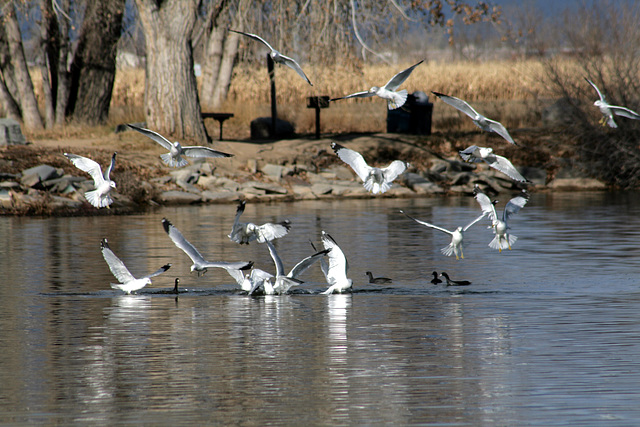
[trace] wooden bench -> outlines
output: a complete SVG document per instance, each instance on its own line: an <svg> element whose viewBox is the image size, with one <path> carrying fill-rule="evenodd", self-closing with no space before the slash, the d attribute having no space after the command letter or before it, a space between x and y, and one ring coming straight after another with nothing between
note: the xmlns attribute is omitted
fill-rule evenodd
<svg viewBox="0 0 640 427"><path fill-rule="evenodd" d="M218 121L220 125L220 133L219 140L223 140L223 122L228 119L234 116L234 114L232 113L212 113L202 112L201 115L203 120L209 118L211 118Z"/></svg>

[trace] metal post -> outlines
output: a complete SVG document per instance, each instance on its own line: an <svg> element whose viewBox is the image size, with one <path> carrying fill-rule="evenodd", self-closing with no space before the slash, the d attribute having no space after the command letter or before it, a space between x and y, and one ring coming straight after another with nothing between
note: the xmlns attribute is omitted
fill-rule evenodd
<svg viewBox="0 0 640 427"><path fill-rule="evenodd" d="M316 130L315 135L316 139L320 139L320 105L317 105L315 108L316 126Z"/></svg>
<svg viewBox="0 0 640 427"><path fill-rule="evenodd" d="M274 61L268 53L267 56L267 66L270 80L271 90L271 127L272 137L276 138L276 120L277 116L276 97L275 72Z"/></svg>

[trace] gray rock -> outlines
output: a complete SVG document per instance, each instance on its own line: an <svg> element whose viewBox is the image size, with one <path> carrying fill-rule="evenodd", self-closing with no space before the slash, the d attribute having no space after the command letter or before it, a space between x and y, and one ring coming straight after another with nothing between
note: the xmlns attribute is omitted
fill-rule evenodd
<svg viewBox="0 0 640 427"><path fill-rule="evenodd" d="M284 176L288 173L293 170L292 168L279 165L271 164L266 164L261 167L261 171L267 176L271 178L279 179Z"/></svg>
<svg viewBox="0 0 640 427"><path fill-rule="evenodd" d="M12 118L2 118L0 121L0 146L5 145L23 145L27 143L21 131L20 124Z"/></svg>
<svg viewBox="0 0 640 427"><path fill-rule="evenodd" d="M230 203L235 201L242 197L242 193L234 191L212 191L206 190L201 193L204 202L209 202Z"/></svg>
<svg viewBox="0 0 640 427"><path fill-rule="evenodd" d="M311 192L317 195L325 195L331 193L333 189L333 186L329 184L319 182L321 183L316 183L306 188L309 188Z"/></svg>
<svg viewBox="0 0 640 427"><path fill-rule="evenodd" d="M356 177L355 172L353 172L349 167L340 165L332 165L329 169L329 171L333 173L337 179L344 180L349 180L354 179L355 175Z"/></svg>
<svg viewBox="0 0 640 427"><path fill-rule="evenodd" d="M420 183L414 184L412 188L416 193L421 194L441 194L445 192L443 188L431 182L424 182Z"/></svg>
<svg viewBox="0 0 640 427"><path fill-rule="evenodd" d="M188 204L201 202L202 198L200 194L196 194L180 191L171 190L173 191L166 191L161 193L160 197L160 201L166 204Z"/></svg>
<svg viewBox="0 0 640 427"><path fill-rule="evenodd" d="M28 187L42 189L44 188L41 183L45 181L58 178L62 176L63 171L46 164L42 164L22 171L21 183Z"/></svg>
<svg viewBox="0 0 640 427"><path fill-rule="evenodd" d="M265 193L262 194L287 194L287 190L283 187L277 184L265 183L257 181L248 181L250 182L243 183L241 187L244 191L251 189L261 190Z"/></svg>
<svg viewBox="0 0 640 427"><path fill-rule="evenodd" d="M556 178L549 183L548 187L555 190L566 191L583 190L606 190L607 186L604 182L591 178Z"/></svg>
<svg viewBox="0 0 640 427"><path fill-rule="evenodd" d="M416 173L408 172L403 175L403 176L402 180L406 186L414 190L414 186L421 184L428 183L429 181L421 175Z"/></svg>

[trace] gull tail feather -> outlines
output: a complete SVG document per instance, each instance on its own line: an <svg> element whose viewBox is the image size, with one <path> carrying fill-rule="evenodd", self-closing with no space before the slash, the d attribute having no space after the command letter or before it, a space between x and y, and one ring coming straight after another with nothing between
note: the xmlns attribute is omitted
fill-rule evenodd
<svg viewBox="0 0 640 427"><path fill-rule="evenodd" d="M379 183L375 182L372 180L368 180L363 183L366 190L374 194L384 193L385 192L391 188L391 184L387 183L388 182Z"/></svg>
<svg viewBox="0 0 640 427"><path fill-rule="evenodd" d="M517 236L513 235L508 235L508 244L506 238L501 238L497 234L491 242L490 242L488 246L493 249L500 250L507 250L518 240Z"/></svg>
<svg viewBox="0 0 640 427"><path fill-rule="evenodd" d="M96 208L100 208L109 206L113 201L107 194L103 200L98 193L98 190L93 190L85 193L85 197L88 202Z"/></svg>
<svg viewBox="0 0 640 427"><path fill-rule="evenodd" d="M441 252L446 256L450 256L454 255L454 246L451 244L449 244L441 249Z"/></svg>
<svg viewBox="0 0 640 427"><path fill-rule="evenodd" d="M165 153L160 156L164 163L169 166L172 167L182 167L187 165L188 163L184 158L180 157L179 156L177 162L170 153Z"/></svg>
<svg viewBox="0 0 640 427"><path fill-rule="evenodd" d="M399 91L395 92L396 96L394 96L394 99L388 101L388 109L391 110L396 109L401 107L405 104L408 94L407 90L404 89Z"/></svg>

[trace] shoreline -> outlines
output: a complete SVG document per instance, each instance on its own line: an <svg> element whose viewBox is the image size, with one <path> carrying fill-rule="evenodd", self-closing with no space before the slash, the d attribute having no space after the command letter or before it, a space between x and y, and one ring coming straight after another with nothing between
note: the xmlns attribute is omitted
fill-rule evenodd
<svg viewBox="0 0 640 427"><path fill-rule="evenodd" d="M162 148L135 132L124 132L90 140L38 141L24 145L4 146L0 152L0 215L59 216L135 214L156 206L221 203L236 203L238 199L268 203L284 201L382 197L390 198L437 197L472 193L475 183L490 194L517 192L525 188L530 191L579 191L608 190L607 184L583 175L574 160L551 153L560 147L550 147L542 136L549 138L547 129L515 131L520 146L513 146L485 133L471 132L450 135L438 133L426 136L390 134L344 134L319 139L307 138L255 142L239 141L213 141L212 148L234 154L234 157L209 160L187 158L190 165L177 169L166 167L159 158ZM354 172L334 154L330 147L332 140L360 152L370 165L385 166L395 159L407 160L412 167L395 180L390 190L383 194L373 195L367 192ZM104 167L115 150L119 154L111 178L117 183L112 208L98 210L84 200L83 192L93 189L93 182L88 174L76 168L61 154L66 151L94 159ZM518 183L482 163L464 163L457 152L473 144L493 147L496 152L508 158L531 183Z"/></svg>

